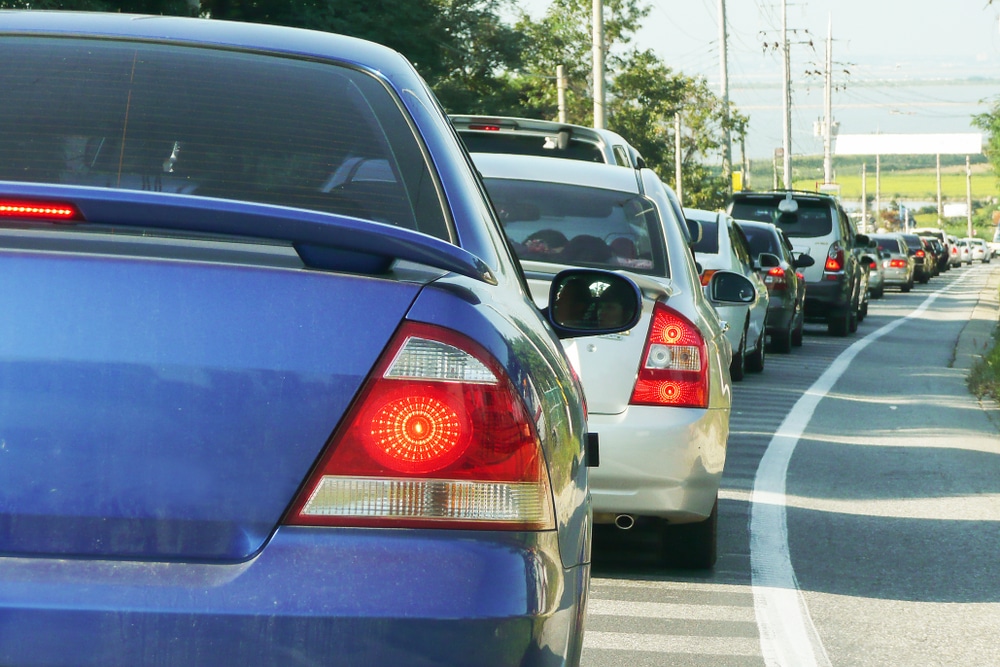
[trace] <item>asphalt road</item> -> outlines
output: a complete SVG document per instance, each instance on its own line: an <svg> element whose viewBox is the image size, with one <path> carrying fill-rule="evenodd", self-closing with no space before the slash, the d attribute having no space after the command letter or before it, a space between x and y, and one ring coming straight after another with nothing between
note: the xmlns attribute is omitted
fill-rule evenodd
<svg viewBox="0 0 1000 667"><path fill-rule="evenodd" d="M595 535L593 575L583 662L586 667L665 665L777 665L796 667L835 665L1000 665L1000 410L971 396L965 383L970 364L984 349L998 317L997 296L1000 262L952 270L907 294L892 291L873 303L857 334L844 338L829 337L822 326L807 326L806 344L787 355L768 355L765 370L735 385L729 451L720 500L720 558L713 571L669 570L656 564L657 535L639 526L630 531L600 530Z"/></svg>

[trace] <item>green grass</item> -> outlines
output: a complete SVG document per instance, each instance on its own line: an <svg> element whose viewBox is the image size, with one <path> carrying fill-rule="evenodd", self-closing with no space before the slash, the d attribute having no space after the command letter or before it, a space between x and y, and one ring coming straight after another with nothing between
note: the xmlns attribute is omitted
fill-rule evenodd
<svg viewBox="0 0 1000 667"><path fill-rule="evenodd" d="M991 398L1000 404L1000 327L993 332L993 345L990 351L972 366L968 380L968 385L973 394L981 399Z"/></svg>
<svg viewBox="0 0 1000 667"><path fill-rule="evenodd" d="M880 197L883 202L901 199L937 201L937 182L935 168L902 171L882 171L879 181ZM942 169L942 197L947 202L966 202L967 186L964 166ZM989 199L1000 195L996 177L989 165L974 165L972 169L972 199L977 200ZM851 169L849 174L845 169L838 172L836 179L841 188L841 199L860 199L862 191L862 177L860 171ZM876 189L876 179L873 165L868 166L866 191L869 198L874 198ZM820 180L796 180L793 185L796 189L815 190Z"/></svg>

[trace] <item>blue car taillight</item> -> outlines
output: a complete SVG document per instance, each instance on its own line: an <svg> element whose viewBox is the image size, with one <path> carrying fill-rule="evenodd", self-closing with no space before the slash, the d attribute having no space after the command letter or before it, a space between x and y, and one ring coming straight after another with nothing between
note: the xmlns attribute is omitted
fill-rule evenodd
<svg viewBox="0 0 1000 667"><path fill-rule="evenodd" d="M554 511L549 477L539 439L522 401L502 367L477 344L455 332L430 325L406 323L397 334L290 510L285 523L299 525L537 530L554 528Z"/></svg>

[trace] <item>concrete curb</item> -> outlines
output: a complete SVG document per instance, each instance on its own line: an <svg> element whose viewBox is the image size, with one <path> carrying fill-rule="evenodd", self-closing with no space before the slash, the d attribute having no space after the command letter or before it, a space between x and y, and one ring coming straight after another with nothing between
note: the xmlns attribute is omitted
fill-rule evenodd
<svg viewBox="0 0 1000 667"><path fill-rule="evenodd" d="M968 322L960 333L955 350L953 368L968 370L989 351L993 343L993 333L1000 320L1000 269L1000 257L989 263L989 274Z"/></svg>

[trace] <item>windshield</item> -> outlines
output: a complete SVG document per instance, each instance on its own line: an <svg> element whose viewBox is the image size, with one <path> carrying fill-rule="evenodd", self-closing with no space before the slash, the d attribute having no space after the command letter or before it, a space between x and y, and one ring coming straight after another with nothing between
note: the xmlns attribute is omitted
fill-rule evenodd
<svg viewBox="0 0 1000 667"><path fill-rule="evenodd" d="M797 199L798 209L793 213L779 213L778 204L781 198L771 198L762 199L748 199L735 202L730 213L734 218L772 223L781 228L788 237L817 237L829 235L833 229L833 222L830 205L824 200Z"/></svg>
<svg viewBox="0 0 1000 667"><path fill-rule="evenodd" d="M4 93L0 99L0 179L196 195L285 205L358 217L416 229L448 240L451 236L420 146L393 95L372 76L346 67L294 59L156 44L56 38L5 39L0 47L4 67Z"/></svg>
<svg viewBox="0 0 1000 667"><path fill-rule="evenodd" d="M582 265L614 269L621 269L661 276L669 275L659 218L651 201L635 194L581 186L506 179L486 178L485 183L507 233L519 258L556 264Z"/></svg>
<svg viewBox="0 0 1000 667"><path fill-rule="evenodd" d="M719 232L717 220L708 221L704 220L693 221L700 226L702 231L701 237L698 242L693 245L693 250L699 253L718 254L720 249L719 242Z"/></svg>

